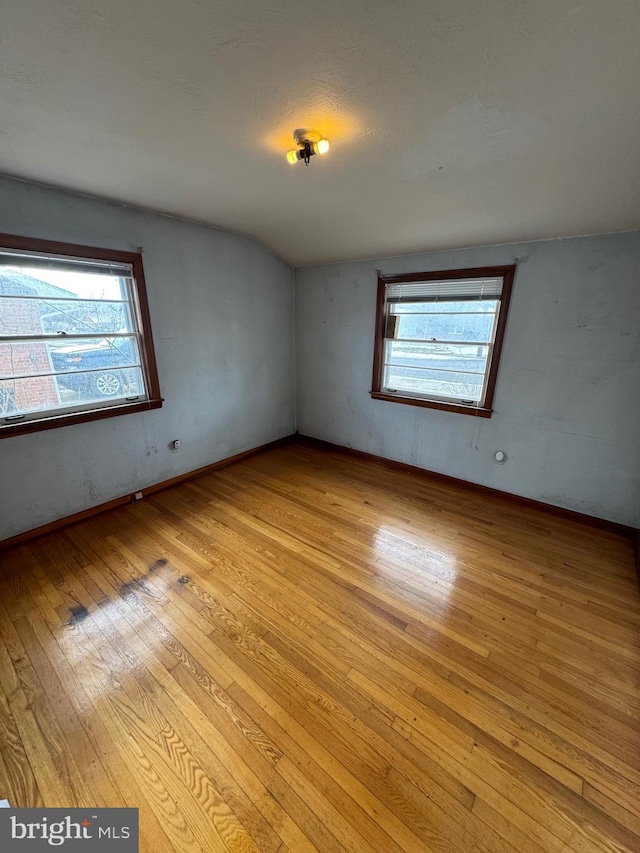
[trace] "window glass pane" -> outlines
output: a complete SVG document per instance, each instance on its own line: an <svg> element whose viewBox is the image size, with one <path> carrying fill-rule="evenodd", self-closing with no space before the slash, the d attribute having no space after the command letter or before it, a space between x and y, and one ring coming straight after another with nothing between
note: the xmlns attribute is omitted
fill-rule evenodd
<svg viewBox="0 0 640 853"><path fill-rule="evenodd" d="M67 376L48 376L33 378L19 378L0 381L0 417L15 414L27 414L43 410L77 407L87 403L114 403L125 397L144 395L144 384L140 368L126 368L74 374Z"/></svg>
<svg viewBox="0 0 640 853"><path fill-rule="evenodd" d="M122 302L96 301L66 301L0 297L0 336L16 336L38 334L56 334L63 332L70 334L115 333L133 330L128 305Z"/></svg>
<svg viewBox="0 0 640 853"><path fill-rule="evenodd" d="M140 364L140 359L137 340L132 337L126 338L65 341L63 343L34 341L20 342L0 342L0 377L41 375L57 372L80 371L102 368L136 366Z"/></svg>
<svg viewBox="0 0 640 853"><path fill-rule="evenodd" d="M42 342L28 342L6 343L0 342L0 378L8 378L14 376L24 376L46 374L52 373L51 362L46 344Z"/></svg>
<svg viewBox="0 0 640 853"><path fill-rule="evenodd" d="M55 379L49 376L38 378L2 380L0 384L0 417L15 414L34 412L43 409L57 408L60 404L60 399Z"/></svg>
<svg viewBox="0 0 640 853"><path fill-rule="evenodd" d="M81 264L79 271L49 267L38 268L31 265L22 267L18 263L9 265L0 264L0 295L19 296L36 296L52 298L78 298L84 300L127 300L126 280L123 276L101 274L82 271Z"/></svg>
<svg viewBox="0 0 640 853"><path fill-rule="evenodd" d="M400 367L427 368L441 370L484 374L486 369L489 347L485 345L464 345L448 344L412 343L389 341L387 345L385 355L385 362Z"/></svg>
<svg viewBox="0 0 640 853"><path fill-rule="evenodd" d="M405 366L391 365L384 368L384 385L387 389L407 392L428 397L436 396L478 402L481 398L484 377L480 375L422 369Z"/></svg>
<svg viewBox="0 0 640 853"><path fill-rule="evenodd" d="M96 400L144 395L144 385L141 371L139 367L130 368L115 368L107 370L57 376L57 382L61 399L66 404L76 405Z"/></svg>
<svg viewBox="0 0 640 853"><path fill-rule="evenodd" d="M492 305L492 311L484 311L470 312L464 307L475 303L459 303L463 310L459 313L444 313L432 311L423 313L411 312L399 312L396 338L447 341L468 341L489 342L491 339L497 302L493 301L481 304ZM433 307L439 303L433 303L428 307Z"/></svg>
<svg viewBox="0 0 640 853"><path fill-rule="evenodd" d="M141 364L136 339L132 337L125 338L110 338L88 340L82 339L71 341L47 343L52 372L81 371L93 370L100 368L117 368Z"/></svg>
<svg viewBox="0 0 640 853"><path fill-rule="evenodd" d="M93 250L62 244L50 244L20 238L21 249L0 246L0 437L32 430L39 420L60 414L78 413L85 420L127 411L127 407L109 410L130 401L147 401L153 392L153 406L160 403L153 354L145 351L150 344L140 328L141 318L147 311L145 297L134 277L134 271L141 262L139 254L94 250L103 259L91 257ZM41 428L58 425L53 419ZM12 421L12 415L25 419Z"/></svg>
<svg viewBox="0 0 640 853"><path fill-rule="evenodd" d="M396 314L419 313L459 313L463 312L474 313L494 313L499 302L495 300L483 299L485 300L451 301L410 302L404 303L393 303L389 306L392 313Z"/></svg>
<svg viewBox="0 0 640 853"><path fill-rule="evenodd" d="M441 277L436 273L411 273L405 281L398 275L379 277L372 396L387 390L399 402L429 405L445 402L484 407L481 415L490 417L495 379L512 283L515 267L462 269L443 272ZM462 411L463 407L454 405L454 410Z"/></svg>

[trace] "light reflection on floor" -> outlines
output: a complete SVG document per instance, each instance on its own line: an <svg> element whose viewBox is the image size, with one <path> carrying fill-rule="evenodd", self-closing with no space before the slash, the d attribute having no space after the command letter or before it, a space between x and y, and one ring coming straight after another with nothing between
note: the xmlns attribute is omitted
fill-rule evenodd
<svg viewBox="0 0 640 853"><path fill-rule="evenodd" d="M433 539L409 534L405 530L388 525L380 524L374 533L372 543L376 556L376 567L379 572L384 573L386 563L392 563L387 574L391 577L396 575L398 562L402 562L409 573L434 576L448 584L454 584L457 577L457 555L442 544L436 546Z"/></svg>

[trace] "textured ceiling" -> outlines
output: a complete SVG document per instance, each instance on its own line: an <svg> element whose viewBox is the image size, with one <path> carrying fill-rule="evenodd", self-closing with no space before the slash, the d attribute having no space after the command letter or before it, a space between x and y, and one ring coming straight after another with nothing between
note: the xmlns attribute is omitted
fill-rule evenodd
<svg viewBox="0 0 640 853"><path fill-rule="evenodd" d="M640 226L640 49L640 5L635 0L237 0L3 0L0 36L0 171L250 233L295 265L468 245L619 230ZM291 166L284 156L296 127L314 127L331 139L331 155Z"/></svg>

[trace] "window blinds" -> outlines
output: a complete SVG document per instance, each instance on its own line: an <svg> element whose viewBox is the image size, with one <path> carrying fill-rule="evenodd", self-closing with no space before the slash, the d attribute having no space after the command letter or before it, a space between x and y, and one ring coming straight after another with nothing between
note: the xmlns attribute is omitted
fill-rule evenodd
<svg viewBox="0 0 640 853"><path fill-rule="evenodd" d="M387 285L386 296L388 303L418 303L444 301L465 301L487 299L500 299L504 280L500 277L488 279L468 279L410 282L403 282Z"/></svg>
<svg viewBox="0 0 640 853"><path fill-rule="evenodd" d="M7 249L1 249L0 254L0 267L5 266L17 268L45 269L49 268L56 271L63 271L95 274L117 277L132 277L131 264L112 261L103 261L90 259L67 257Z"/></svg>

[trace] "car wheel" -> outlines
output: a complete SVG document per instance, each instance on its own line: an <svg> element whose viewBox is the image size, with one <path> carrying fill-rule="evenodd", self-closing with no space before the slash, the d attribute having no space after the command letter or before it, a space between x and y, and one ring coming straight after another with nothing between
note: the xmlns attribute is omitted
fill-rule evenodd
<svg viewBox="0 0 640 853"><path fill-rule="evenodd" d="M97 376L96 381L96 388L101 395L108 396L114 396L120 389L121 385L119 377L113 373L104 373Z"/></svg>

